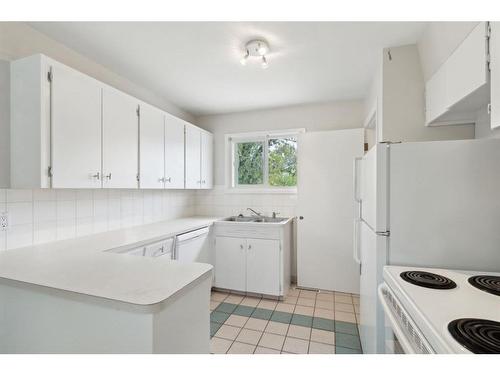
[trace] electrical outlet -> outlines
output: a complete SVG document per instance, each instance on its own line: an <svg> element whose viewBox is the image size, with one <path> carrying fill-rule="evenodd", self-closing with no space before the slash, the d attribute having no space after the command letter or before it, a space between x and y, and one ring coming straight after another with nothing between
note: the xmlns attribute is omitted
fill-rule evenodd
<svg viewBox="0 0 500 375"><path fill-rule="evenodd" d="M8 220L8 216L7 212L1 212L0 215L0 230L3 231L7 230L9 224Z"/></svg>

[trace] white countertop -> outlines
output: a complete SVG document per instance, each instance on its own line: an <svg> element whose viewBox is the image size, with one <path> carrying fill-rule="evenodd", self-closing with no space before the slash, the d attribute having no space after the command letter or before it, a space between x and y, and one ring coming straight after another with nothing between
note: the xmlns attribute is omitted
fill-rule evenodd
<svg viewBox="0 0 500 375"><path fill-rule="evenodd" d="M3 279L97 297L138 305L153 305L164 301L195 281L211 272L212 265L199 263L183 264L168 259L131 256L107 251L105 250L124 248L135 244L139 245L176 234L199 228L211 224L219 218L211 217L192 217L160 222L87 236L79 238L36 245L0 252L0 284Z"/></svg>

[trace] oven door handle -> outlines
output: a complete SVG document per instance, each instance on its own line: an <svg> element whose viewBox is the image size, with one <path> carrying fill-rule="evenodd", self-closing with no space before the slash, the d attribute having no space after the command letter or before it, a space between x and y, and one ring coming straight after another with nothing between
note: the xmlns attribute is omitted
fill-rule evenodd
<svg viewBox="0 0 500 375"><path fill-rule="evenodd" d="M388 305L384 294L388 292L387 286L383 283L378 286L378 295L386 316L389 320L391 324L391 328L393 329L394 333L397 337L401 346L406 354L416 354L416 352L407 338L403 330L400 326L397 319L396 319L392 310L389 305Z"/></svg>

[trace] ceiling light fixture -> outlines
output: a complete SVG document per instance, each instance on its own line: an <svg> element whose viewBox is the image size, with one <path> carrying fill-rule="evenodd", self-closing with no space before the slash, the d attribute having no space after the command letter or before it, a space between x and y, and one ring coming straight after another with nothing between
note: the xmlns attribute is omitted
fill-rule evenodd
<svg viewBox="0 0 500 375"><path fill-rule="evenodd" d="M266 56L270 50L269 46L267 42L263 40L250 40L245 46L245 53L240 62L244 66L246 65L250 57L255 57L260 59L262 69L266 69L268 66L268 62Z"/></svg>

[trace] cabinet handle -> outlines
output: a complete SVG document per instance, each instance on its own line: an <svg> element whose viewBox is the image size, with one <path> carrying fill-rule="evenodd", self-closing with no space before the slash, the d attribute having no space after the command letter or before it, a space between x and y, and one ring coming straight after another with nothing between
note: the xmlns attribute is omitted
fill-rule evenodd
<svg viewBox="0 0 500 375"><path fill-rule="evenodd" d="M100 178L100 172L95 173L97 174L92 175L92 177L97 179L98 181Z"/></svg>
<svg viewBox="0 0 500 375"><path fill-rule="evenodd" d="M112 174L110 173L104 177L107 178L105 179L111 180L112 176Z"/></svg>

